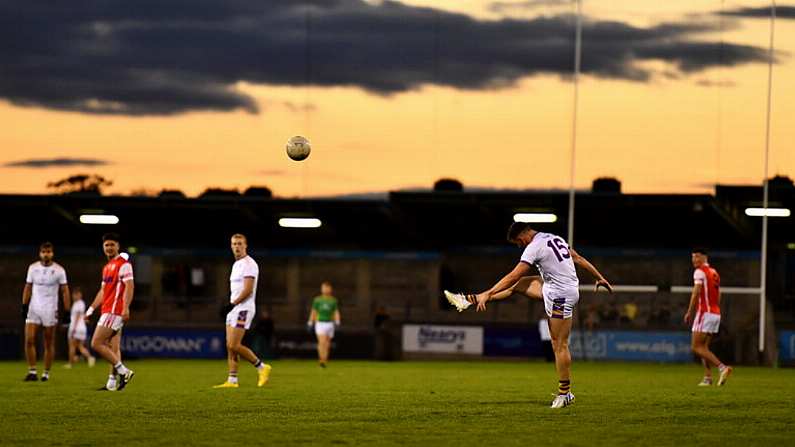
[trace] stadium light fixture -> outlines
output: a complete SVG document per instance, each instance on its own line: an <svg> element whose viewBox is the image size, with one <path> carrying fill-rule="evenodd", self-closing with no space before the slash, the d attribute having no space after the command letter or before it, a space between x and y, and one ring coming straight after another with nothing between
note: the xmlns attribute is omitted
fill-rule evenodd
<svg viewBox="0 0 795 447"><path fill-rule="evenodd" d="M293 217L291 218L280 218L278 222L280 227L287 228L319 228L322 224L321 220L316 218Z"/></svg>
<svg viewBox="0 0 795 447"><path fill-rule="evenodd" d="M119 219L116 215L96 214L84 214L79 217L80 222L84 224L98 224L113 225L119 223Z"/></svg>
<svg viewBox="0 0 795 447"><path fill-rule="evenodd" d="M744 213L748 216L755 217L762 217L766 215L769 217L790 217L791 213L790 209L786 208L746 208Z"/></svg>
<svg viewBox="0 0 795 447"><path fill-rule="evenodd" d="M552 213L517 213L513 215L514 222L535 223L553 223L557 221L557 216Z"/></svg>

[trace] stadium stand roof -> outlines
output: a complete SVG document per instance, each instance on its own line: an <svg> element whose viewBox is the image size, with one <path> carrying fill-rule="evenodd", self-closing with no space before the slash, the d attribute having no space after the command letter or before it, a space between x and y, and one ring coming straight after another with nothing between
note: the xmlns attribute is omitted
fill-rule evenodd
<svg viewBox="0 0 795 447"><path fill-rule="evenodd" d="M125 245L184 248L218 247L220 241L237 232L247 234L254 244L276 248L308 248L342 250L449 250L464 246L491 246L504 244L507 228L516 212L551 212L559 218L555 223L538 224L538 229L566 235L568 194L564 192L488 192L431 191L427 192L392 192L385 199L371 200L334 199L290 199L247 196L188 198L172 195L152 197L105 196L76 194L54 195L0 195L0 245L7 247L36 244L48 239L60 245L78 246L94 244L105 231L121 233ZM760 219L744 216L743 209L761 202L761 187L717 186L717 195L687 194L635 194L578 192L576 196L575 245L624 248L685 248L698 245L729 250L758 250ZM771 219L771 243L785 242L794 232L793 218ZM287 229L277 225L280 217L315 217L323 221L319 229ZM118 225L88 225L80 223L79 215L106 213L120 217ZM774 202L791 208L795 207L795 189L779 188L771 196Z"/></svg>

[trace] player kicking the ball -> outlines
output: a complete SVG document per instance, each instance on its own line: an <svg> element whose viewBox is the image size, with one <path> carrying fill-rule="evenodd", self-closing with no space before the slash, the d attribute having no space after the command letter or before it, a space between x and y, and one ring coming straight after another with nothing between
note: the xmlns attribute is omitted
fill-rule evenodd
<svg viewBox="0 0 795 447"><path fill-rule="evenodd" d="M549 317L549 325L555 357L556 368L559 378L558 392L550 407L556 409L570 405L575 400L571 388L571 357L568 344L572 326L572 313L579 299L579 281L576 274L575 264L585 269L596 278L596 290L601 286L612 293L612 286L592 264L568 246L562 238L549 233L538 232L525 223L516 222L511 225L508 234L508 241L524 248L520 261L513 270L497 282L490 290L477 294L454 294L444 290L447 300L461 312L475 303L477 311L484 311L489 301L506 299L514 293L522 294L532 299L543 300L546 312ZM541 276L528 276L531 264L536 267Z"/></svg>
<svg viewBox="0 0 795 447"><path fill-rule="evenodd" d="M134 287L132 266L125 257L120 254L120 237L114 233L108 233L103 236L103 251L108 260L107 264L103 267L101 287L92 304L85 313L86 318L90 317L101 303L101 314L92 337L91 348L110 364L110 374L107 384L101 389L111 391L122 390L134 376L134 372L128 368L122 363L120 347L122 327L129 320L130 312L129 308L133 298Z"/></svg>
<svg viewBox="0 0 795 447"><path fill-rule="evenodd" d="M261 387L267 383L272 367L264 363L247 347L241 344L243 337L250 326L256 312L255 300L258 276L258 266L254 259L247 255L247 238L241 234L236 234L231 237L231 249L236 260L233 265L230 277L230 287L231 291L229 309L226 318L226 344L228 352L228 364L229 372L227 381L213 388L238 388L238 361L241 356L255 366L258 372L258 379L257 386Z"/></svg>

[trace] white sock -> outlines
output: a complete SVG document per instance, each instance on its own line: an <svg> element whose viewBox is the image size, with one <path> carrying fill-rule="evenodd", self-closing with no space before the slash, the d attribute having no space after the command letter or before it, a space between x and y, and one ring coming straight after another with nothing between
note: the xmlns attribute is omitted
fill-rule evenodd
<svg viewBox="0 0 795 447"><path fill-rule="evenodd" d="M128 368L126 368L120 360L115 366L114 364L114 368L118 374L125 374L129 371Z"/></svg>
<svg viewBox="0 0 795 447"><path fill-rule="evenodd" d="M256 363L254 365L258 371L264 370L265 363L258 359Z"/></svg>
<svg viewBox="0 0 795 447"><path fill-rule="evenodd" d="M114 375L109 375L108 380L106 384L106 388L110 388L109 389L117 387L116 386L116 379Z"/></svg>
<svg viewBox="0 0 795 447"><path fill-rule="evenodd" d="M236 372L235 374L231 374L229 375L227 380L229 383L238 384L238 378Z"/></svg>
<svg viewBox="0 0 795 447"><path fill-rule="evenodd" d="M49 370L46 370L44 371L42 376L44 377L48 377L49 375Z"/></svg>

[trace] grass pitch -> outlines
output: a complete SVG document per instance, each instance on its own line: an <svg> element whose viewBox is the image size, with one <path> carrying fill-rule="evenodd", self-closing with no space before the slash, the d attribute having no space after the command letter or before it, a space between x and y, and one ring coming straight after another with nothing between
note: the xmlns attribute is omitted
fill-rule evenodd
<svg viewBox="0 0 795 447"><path fill-rule="evenodd" d="M242 364L240 389L210 389L225 379L225 361L147 361L129 362L137 375L127 389L118 393L94 391L105 382L107 368L103 365L89 370L84 364L67 371L57 363L49 383L22 383L26 367L20 362L0 362L0 445L156 445L179 446L212 445L452 445L456 446L527 445L722 445L795 445L795 370L738 367L726 387L696 388L701 372L699 365L667 365L575 362L573 381L576 404L559 412L547 408L557 385L552 364L497 362L403 362L391 363L334 361L323 371L310 361L274 361L270 384L257 389L255 368Z"/></svg>

